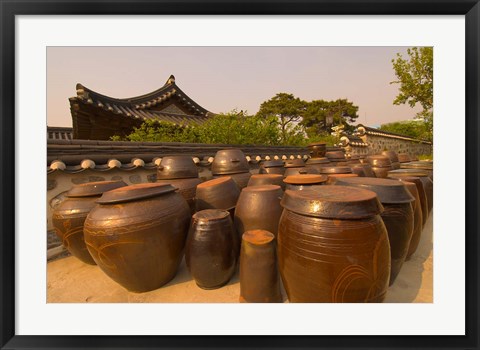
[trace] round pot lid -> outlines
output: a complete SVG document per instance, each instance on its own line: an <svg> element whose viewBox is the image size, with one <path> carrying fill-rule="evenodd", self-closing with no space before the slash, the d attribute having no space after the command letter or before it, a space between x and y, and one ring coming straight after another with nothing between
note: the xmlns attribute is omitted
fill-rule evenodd
<svg viewBox="0 0 480 350"><path fill-rule="evenodd" d="M208 222L222 220L230 216L230 214L227 210L217 209L205 209L195 213L192 217L194 220L204 222Z"/></svg>
<svg viewBox="0 0 480 350"><path fill-rule="evenodd" d="M294 175L288 176L283 180L285 183L292 184L296 184L300 185L307 184L307 185L312 184L317 184L326 182L328 178L329 177L325 175L307 174L300 174L298 175Z"/></svg>
<svg viewBox="0 0 480 350"><path fill-rule="evenodd" d="M177 188L169 184L157 183L141 183L143 184L132 185L119 188L111 191L105 192L99 200L97 200L97 203L102 204L114 204L132 201L137 200L150 198L162 195L168 193L174 192Z"/></svg>
<svg viewBox="0 0 480 350"><path fill-rule="evenodd" d="M123 181L100 181L98 182L92 182L76 185L73 186L66 194L67 197L80 197L101 196L105 192L118 188L123 187L128 185Z"/></svg>
<svg viewBox="0 0 480 350"><path fill-rule="evenodd" d="M433 162L423 161L415 161L413 162L403 163L401 164L401 168L412 168L416 169L433 170Z"/></svg>
<svg viewBox="0 0 480 350"><path fill-rule="evenodd" d="M398 178L407 176L422 177L428 177L429 173L427 171L420 169L398 169L396 170L388 171L388 176L394 178Z"/></svg>
<svg viewBox="0 0 480 350"><path fill-rule="evenodd" d="M297 159L291 159L285 160L284 166L285 168L296 167L303 167L305 166L305 162L301 159L295 158Z"/></svg>
<svg viewBox="0 0 480 350"><path fill-rule="evenodd" d="M369 156L367 157L367 161L374 167L391 167L391 162L390 158L384 155L372 155L374 156Z"/></svg>
<svg viewBox="0 0 480 350"><path fill-rule="evenodd" d="M408 203L414 200L414 198L405 187L403 183L393 179L376 178L366 177L354 177L350 178L337 178L334 186L351 186L369 190L374 192L377 194L378 198L382 204L391 204Z"/></svg>
<svg viewBox="0 0 480 350"><path fill-rule="evenodd" d="M307 166L308 165L313 164L326 164L330 163L330 160L328 158L324 157L320 158L311 158L306 161Z"/></svg>
<svg viewBox="0 0 480 350"><path fill-rule="evenodd" d="M322 174L343 174L352 173L352 171L351 167L343 166L333 167L335 166L327 167L321 167L320 172Z"/></svg>
<svg viewBox="0 0 480 350"><path fill-rule="evenodd" d="M309 216L337 219L356 219L370 217L379 214L383 211L383 207L379 201L375 192L364 189L354 187L326 186L320 186L312 190L302 191L298 191L286 190L281 202L281 204L284 208L293 212Z"/></svg>

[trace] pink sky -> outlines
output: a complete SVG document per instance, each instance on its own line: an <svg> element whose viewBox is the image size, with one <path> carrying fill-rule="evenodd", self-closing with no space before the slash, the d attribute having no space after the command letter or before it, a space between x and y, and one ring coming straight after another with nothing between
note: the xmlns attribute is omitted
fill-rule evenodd
<svg viewBox="0 0 480 350"><path fill-rule="evenodd" d="M252 114L257 112L261 103L281 92L291 93L307 101L318 99L332 100L345 97L359 107L358 123L374 126L390 122L412 119L420 108L411 108L407 105L396 106L392 103L398 92L398 84L389 84L395 77L391 61L399 51L406 58L406 47L48 47L47 52L47 125L52 126L72 126L68 98L76 95L75 85L80 82L87 87L102 94L119 98L132 97L148 93L161 87L171 74L175 75L177 85L188 95L203 107L215 113L227 112L233 109L245 110Z"/></svg>

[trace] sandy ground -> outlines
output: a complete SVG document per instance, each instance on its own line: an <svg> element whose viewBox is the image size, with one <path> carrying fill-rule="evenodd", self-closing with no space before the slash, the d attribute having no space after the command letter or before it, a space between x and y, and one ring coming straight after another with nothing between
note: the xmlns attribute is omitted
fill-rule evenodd
<svg viewBox="0 0 480 350"><path fill-rule="evenodd" d="M74 257L68 257L47 263L47 303L78 303L89 302L112 303L133 303L140 302L163 303L178 303L182 302L195 303L238 303L240 285L237 272L228 285L216 290L204 290L198 287L190 276L183 261L177 276L164 287L150 292L137 294L129 292L106 276L98 267L85 264ZM431 215L427 222L417 251L410 260L405 262L394 284L389 288L385 302L390 303L433 303L433 215Z"/></svg>

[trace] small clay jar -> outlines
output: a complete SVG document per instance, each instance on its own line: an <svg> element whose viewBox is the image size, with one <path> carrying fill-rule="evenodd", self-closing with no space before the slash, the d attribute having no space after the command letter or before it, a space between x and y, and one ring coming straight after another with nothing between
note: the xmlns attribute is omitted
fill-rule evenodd
<svg viewBox="0 0 480 350"><path fill-rule="evenodd" d="M377 178L387 178L388 172L389 171L393 170L390 159L386 156L382 155L372 155L374 156L369 156L368 155L367 160L370 164L374 173Z"/></svg>
<svg viewBox="0 0 480 350"><path fill-rule="evenodd" d="M75 185L66 193L66 198L53 212L52 221L56 234L60 239L64 247L74 256L86 264L96 265L88 250L84 240L84 223L88 214L95 206L97 201L104 192L128 185L122 181L101 181Z"/></svg>
<svg viewBox="0 0 480 350"><path fill-rule="evenodd" d="M390 159L392 168L394 170L399 169L400 167L399 159L397 153L394 151L389 150L387 151L383 151L382 154L383 155L387 156Z"/></svg>
<svg viewBox="0 0 480 350"><path fill-rule="evenodd" d="M312 143L307 146L311 158L321 158L325 157L327 146L325 142L320 142L316 143Z"/></svg>
<svg viewBox="0 0 480 350"><path fill-rule="evenodd" d="M201 211L193 215L185 249L185 259L187 268L198 286L203 289L216 289L221 287L228 283L235 271L236 263L236 236L229 213L223 210L210 209Z"/></svg>
<svg viewBox="0 0 480 350"><path fill-rule="evenodd" d="M285 171L285 169L283 165L283 161L279 160L274 160L270 161L264 161L260 166L259 170L259 174L278 174L283 175Z"/></svg>
<svg viewBox="0 0 480 350"><path fill-rule="evenodd" d="M427 171L419 169L402 169L404 168L388 172L389 177L397 177L395 178L409 176L418 177L422 182L423 186L427 199L428 213L430 213L433 208L433 183L429 176L429 174Z"/></svg>
<svg viewBox="0 0 480 350"><path fill-rule="evenodd" d="M230 177L221 177L216 179L210 180L197 185L196 197L195 201L196 211L199 211L207 209L221 209L233 212L240 194L240 190L235 183Z"/></svg>
<svg viewBox="0 0 480 350"><path fill-rule="evenodd" d="M407 255L414 228L414 215L411 203L415 200L404 184L398 181L390 179L385 179L361 177L349 178L337 179L335 185L346 186L353 186L369 190L375 192L383 206L384 210L381 216L387 230L391 251L391 262L390 285L392 285L401 269Z"/></svg>
<svg viewBox="0 0 480 350"><path fill-rule="evenodd" d="M288 176L284 179L284 183L286 183L286 189L297 191L295 190L308 190L315 189L316 187L325 185L328 178L326 175L308 174L302 174L300 175L294 175Z"/></svg>
<svg viewBox="0 0 480 350"><path fill-rule="evenodd" d="M330 165L330 161L325 157L321 158L311 158L306 161L306 167L309 168L315 169L318 173L320 171L322 167Z"/></svg>
<svg viewBox="0 0 480 350"><path fill-rule="evenodd" d="M239 301L251 303L278 303L282 302L282 297L280 289L280 283L276 255L276 245L275 236L270 232L263 230L251 230L245 232L242 236L241 252L240 259L240 294Z"/></svg>
<svg viewBox="0 0 480 350"><path fill-rule="evenodd" d="M290 302L381 302L385 298L390 274L390 253L387 232L379 214L383 208L374 192L354 187L322 186L313 191L296 191L286 190L281 203L284 208L280 221L277 248L279 271Z"/></svg>
<svg viewBox="0 0 480 350"><path fill-rule="evenodd" d="M329 185L334 185L337 180L338 179L354 177L359 177L357 176L359 175L351 173L353 174L334 174L328 175L328 178L326 184Z"/></svg>
<svg viewBox="0 0 480 350"><path fill-rule="evenodd" d="M234 223L240 242L242 236L245 231L253 230L257 229L266 230L272 233L276 236L278 231L278 223L283 210L280 203L283 192L279 186L273 185L264 185L262 186L249 186L243 189L239 197L234 213Z"/></svg>
<svg viewBox="0 0 480 350"><path fill-rule="evenodd" d="M423 226L423 222L421 205L417 188L416 184L411 182L402 181L415 199L415 200L412 204L414 215L414 224L412 237L410 242L408 251L406 256L406 260L409 260L416 251L418 247L421 237Z"/></svg>
<svg viewBox="0 0 480 350"><path fill-rule="evenodd" d="M394 172L389 172L388 178L397 179L401 181L414 183L416 185L418 194L419 196L421 212L422 212L422 228L424 227L427 221L429 215L428 206L428 202L427 197L421 177L410 176L407 174L398 173Z"/></svg>
<svg viewBox="0 0 480 350"><path fill-rule="evenodd" d="M184 198L176 192L174 186L155 183L147 183L123 187L104 193L87 217L84 230L86 243L89 251L96 263L108 276L128 290L134 292L145 292L160 288L174 278L182 259L190 220L190 210Z"/></svg>
<svg viewBox="0 0 480 350"><path fill-rule="evenodd" d="M280 186L284 191L285 187L285 183L283 181L284 177L282 175L278 174L255 174L251 176L247 186L249 187L252 186L271 185L275 185Z"/></svg>

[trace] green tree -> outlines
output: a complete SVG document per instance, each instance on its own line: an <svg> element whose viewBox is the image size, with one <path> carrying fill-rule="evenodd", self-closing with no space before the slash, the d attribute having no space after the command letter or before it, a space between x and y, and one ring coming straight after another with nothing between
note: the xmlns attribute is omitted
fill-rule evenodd
<svg viewBox="0 0 480 350"><path fill-rule="evenodd" d="M401 54L397 54L396 59L392 59L393 66L397 79L389 84L400 84L399 93L393 102L395 105L408 104L412 108L418 104L422 106L422 111L417 114L417 118L423 120L428 130L427 139L433 140L433 47L414 47L407 50L408 58L404 59Z"/></svg>
<svg viewBox="0 0 480 350"><path fill-rule="evenodd" d="M282 93L277 93L274 97L267 101L263 102L260 106L257 116L269 120L273 117L277 119L281 135L281 144L290 144L300 137L303 133L303 128L298 125L305 111L306 106L306 102L296 97L292 94Z"/></svg>
<svg viewBox="0 0 480 350"><path fill-rule="evenodd" d="M428 136L428 130L426 124L419 120L407 120L409 121L394 122L392 123L382 124L379 129L385 131L401 135L408 136L413 138L422 140L426 140Z"/></svg>
<svg viewBox="0 0 480 350"><path fill-rule="evenodd" d="M328 125L345 125L345 131L352 131L354 127L349 124L354 123L358 115L358 107L346 99L338 99L334 101L316 100L307 103L305 112L303 116L302 125L304 125L307 133L309 137L314 137L319 134L329 134L330 132Z"/></svg>

